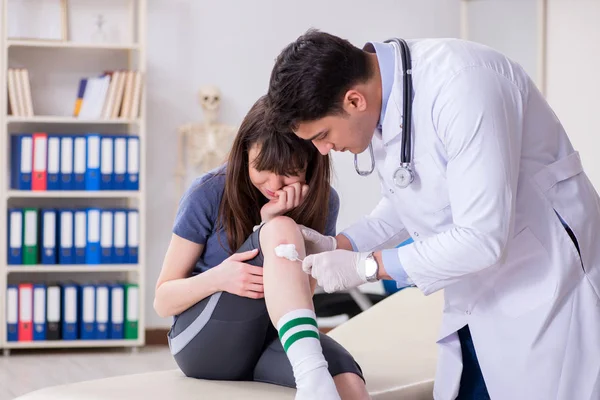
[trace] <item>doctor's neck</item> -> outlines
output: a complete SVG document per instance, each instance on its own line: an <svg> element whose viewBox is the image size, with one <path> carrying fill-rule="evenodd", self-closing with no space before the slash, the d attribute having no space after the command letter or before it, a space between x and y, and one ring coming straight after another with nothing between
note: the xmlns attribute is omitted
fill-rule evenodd
<svg viewBox="0 0 600 400"><path fill-rule="evenodd" d="M382 79L378 59L375 53L365 52L367 56L369 68L370 71L368 80L361 85L363 88L364 93L371 108L377 110L378 114L380 112L382 105L382 94L383 90L382 85Z"/></svg>

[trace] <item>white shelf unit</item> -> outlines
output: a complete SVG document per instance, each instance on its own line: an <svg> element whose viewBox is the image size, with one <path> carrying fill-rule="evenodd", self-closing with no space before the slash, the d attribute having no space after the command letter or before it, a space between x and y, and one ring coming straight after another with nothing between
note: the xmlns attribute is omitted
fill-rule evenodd
<svg viewBox="0 0 600 400"><path fill-rule="evenodd" d="M145 327L146 231L146 199L147 177L145 169L147 141L146 128L146 36L147 0L125 0L128 4L130 36L135 43L82 43L67 41L21 40L8 39L8 0L0 0L0 89L3 93L0 97L0 161L4 160L0 173L0 205L3 209L0 213L0 237L4 238L0 243L0 346L6 355L13 349L80 348L107 348L112 347L135 348L145 345ZM31 117L16 117L8 114L7 93L7 73L10 62L10 52L15 49L28 52L49 51L56 57L69 56L78 51L97 51L101 54L126 54L128 68L141 71L143 83L139 109L139 118L102 120L92 119L81 119L71 116L49 115L35 115ZM7 210L10 202L26 201L30 203L38 201L51 202L57 200L66 201L70 199L84 201L98 199L109 199L104 201L123 201L139 210L139 241L138 264L64 265L7 265ZM138 339L110 340L70 340L15 342L7 342L6 321L6 289L12 275L46 279L65 281L72 277L97 273L106 276L126 276L126 281L138 284ZM26 132L28 126L37 131L42 127L73 127L83 132L103 132L103 128L113 128L122 129L122 133L136 132L140 139L139 191L47 191L43 192L10 190L7 169L9 163L4 159L9 153L11 133ZM104 65L98 65L97 72L105 71ZM76 87L71 101L75 102Z"/></svg>

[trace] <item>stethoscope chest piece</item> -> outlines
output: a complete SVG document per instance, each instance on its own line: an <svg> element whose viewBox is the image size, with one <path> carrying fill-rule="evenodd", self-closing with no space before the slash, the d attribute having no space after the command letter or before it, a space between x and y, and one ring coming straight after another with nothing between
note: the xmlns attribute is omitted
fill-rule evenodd
<svg viewBox="0 0 600 400"><path fill-rule="evenodd" d="M408 164L403 164L394 171L393 178L394 184L399 188L403 189L408 187L412 183L414 179L414 174L412 170Z"/></svg>

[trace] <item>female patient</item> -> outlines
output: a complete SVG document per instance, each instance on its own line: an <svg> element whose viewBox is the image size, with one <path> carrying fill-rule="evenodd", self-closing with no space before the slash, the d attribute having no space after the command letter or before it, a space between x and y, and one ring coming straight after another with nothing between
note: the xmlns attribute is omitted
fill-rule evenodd
<svg viewBox="0 0 600 400"><path fill-rule="evenodd" d="M199 178L188 190L181 200L172 236L156 287L154 307L159 316L175 316L169 336L171 351L181 370L189 377L222 380L254 380L297 388L296 399L369 399L360 368L348 352L327 335L319 336L312 300L314 284L301 268L302 263L275 256L274 248L281 244L294 244L300 259L305 256L305 244L297 223L334 236L339 203L337 195L330 186L329 158L319 154L314 146L291 135L271 134L264 121L264 101L262 97L252 108L241 125L227 163Z"/></svg>

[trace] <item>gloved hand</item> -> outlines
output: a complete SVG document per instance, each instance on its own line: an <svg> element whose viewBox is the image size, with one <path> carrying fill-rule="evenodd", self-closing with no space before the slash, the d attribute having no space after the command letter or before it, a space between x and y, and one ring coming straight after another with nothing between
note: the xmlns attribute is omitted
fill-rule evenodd
<svg viewBox="0 0 600 400"><path fill-rule="evenodd" d="M361 253L344 250L335 250L307 256L302 263L302 268L305 273L310 274L327 293L329 293L355 287L367 282L365 270L365 260L369 253Z"/></svg>
<svg viewBox="0 0 600 400"><path fill-rule="evenodd" d="M300 229L305 241L306 255L315 254L328 251L334 251L337 247L337 241L335 237L323 235L316 231L303 225L299 225Z"/></svg>

